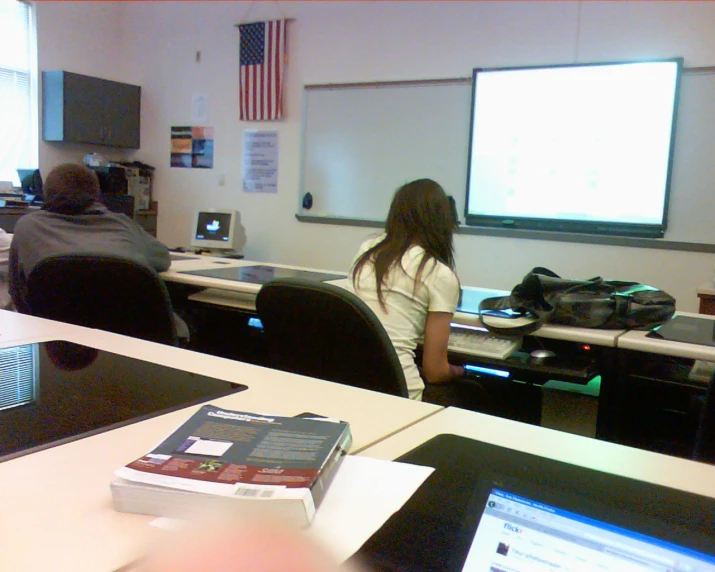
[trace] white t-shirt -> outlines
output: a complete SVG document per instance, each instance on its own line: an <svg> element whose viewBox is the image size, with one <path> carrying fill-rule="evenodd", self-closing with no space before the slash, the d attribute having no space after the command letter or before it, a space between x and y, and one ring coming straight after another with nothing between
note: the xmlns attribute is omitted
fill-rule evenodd
<svg viewBox="0 0 715 572"><path fill-rule="evenodd" d="M410 398L420 400L424 389L424 384L415 361L415 352L418 342L423 338L428 312L442 312L455 313L459 299L459 282L454 272L446 265L433 259L426 264L423 270L420 282L415 290L415 277L420 263L425 253L423 247L413 246L402 257L402 269L396 268L388 275L382 290L387 311L383 310L378 300L374 269L371 264L365 265L360 273L355 292L375 313L382 323L396 350L404 371ZM370 239L363 243L353 263L367 250L383 239L381 237ZM350 289L354 287L350 276Z"/></svg>

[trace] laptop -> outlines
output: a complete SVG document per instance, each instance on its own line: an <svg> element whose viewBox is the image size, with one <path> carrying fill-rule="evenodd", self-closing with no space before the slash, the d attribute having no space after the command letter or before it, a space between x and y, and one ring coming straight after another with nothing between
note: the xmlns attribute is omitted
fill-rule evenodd
<svg viewBox="0 0 715 572"><path fill-rule="evenodd" d="M29 176L32 176L35 170L36 169L17 169L17 173L21 184L24 179Z"/></svg>
<svg viewBox="0 0 715 572"><path fill-rule="evenodd" d="M619 572L624 570L699 571L715 571L715 556L613 524L607 521L594 519L584 514L544 503L493 487L484 506L479 523L463 567L463 572L482 571L486 562L491 572L506 572L512 570L599 570Z"/></svg>
<svg viewBox="0 0 715 572"><path fill-rule="evenodd" d="M38 171L35 169L17 169L17 171L21 186L23 195L23 202L31 205L34 204L41 204L43 199L42 192L42 185L41 178ZM37 171L37 176L34 175Z"/></svg>
<svg viewBox="0 0 715 572"><path fill-rule="evenodd" d="M715 545L711 536L715 527L715 499L581 467L450 434L437 436L402 456L398 461L434 467L435 471L406 504L385 523L363 546L354 557L355 561L381 571L501 572L602 570L617 572L643 570L666 572L715 572Z"/></svg>

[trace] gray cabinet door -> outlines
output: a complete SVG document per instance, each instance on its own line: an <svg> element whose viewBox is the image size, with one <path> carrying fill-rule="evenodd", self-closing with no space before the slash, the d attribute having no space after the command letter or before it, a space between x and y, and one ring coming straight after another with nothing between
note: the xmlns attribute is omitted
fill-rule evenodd
<svg viewBox="0 0 715 572"><path fill-rule="evenodd" d="M106 81L104 117L105 125L105 131L103 137L104 144L117 147L132 148L140 148L140 100L141 88L137 86L110 81Z"/></svg>
<svg viewBox="0 0 715 572"><path fill-rule="evenodd" d="M102 144L106 122L105 111L106 106L105 101L106 91L100 79L76 74L64 73L64 141Z"/></svg>
<svg viewBox="0 0 715 572"><path fill-rule="evenodd" d="M123 148L140 148L140 103L141 87L64 71L47 71L42 73L43 81L43 103L42 116L44 140L104 145Z"/></svg>

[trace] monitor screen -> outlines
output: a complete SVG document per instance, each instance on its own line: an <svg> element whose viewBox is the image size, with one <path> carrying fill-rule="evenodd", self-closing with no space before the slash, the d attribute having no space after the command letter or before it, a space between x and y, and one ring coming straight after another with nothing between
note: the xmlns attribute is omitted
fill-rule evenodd
<svg viewBox="0 0 715 572"><path fill-rule="evenodd" d="M246 239L245 229L240 222L240 214L237 210L225 209L200 209L196 214L193 224L190 245L197 249L213 251L224 254L227 252L240 253L245 245Z"/></svg>
<svg viewBox="0 0 715 572"><path fill-rule="evenodd" d="M462 572L480 571L501 572L563 570L599 570L616 572L650 570L678 572L715 571L715 557L617 526L498 489L492 489L485 506Z"/></svg>
<svg viewBox="0 0 715 572"><path fill-rule="evenodd" d="M20 180L21 181L27 177L32 176L35 170L36 169L17 169L18 176Z"/></svg>
<svg viewBox="0 0 715 572"><path fill-rule="evenodd" d="M231 213L225 212L200 212L198 215L195 237L198 240L218 241L228 243L229 241L232 219Z"/></svg>
<svg viewBox="0 0 715 572"><path fill-rule="evenodd" d="M674 58L660 61L578 64L554 66L474 70L466 214L466 224L489 227L661 238L666 228L672 157L682 59Z"/></svg>

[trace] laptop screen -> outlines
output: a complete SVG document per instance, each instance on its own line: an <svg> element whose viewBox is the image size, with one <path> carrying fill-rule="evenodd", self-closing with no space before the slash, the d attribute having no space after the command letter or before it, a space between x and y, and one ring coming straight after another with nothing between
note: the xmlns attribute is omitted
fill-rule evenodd
<svg viewBox="0 0 715 572"><path fill-rule="evenodd" d="M32 175L34 173L35 169L17 169L18 177L20 179L20 183L25 178Z"/></svg>
<svg viewBox="0 0 715 572"><path fill-rule="evenodd" d="M489 495L464 565L463 572L489 571L489 572L564 571L595 570L621 572L650 570L664 572L696 572L715 571L715 557L584 516L494 488Z"/></svg>

